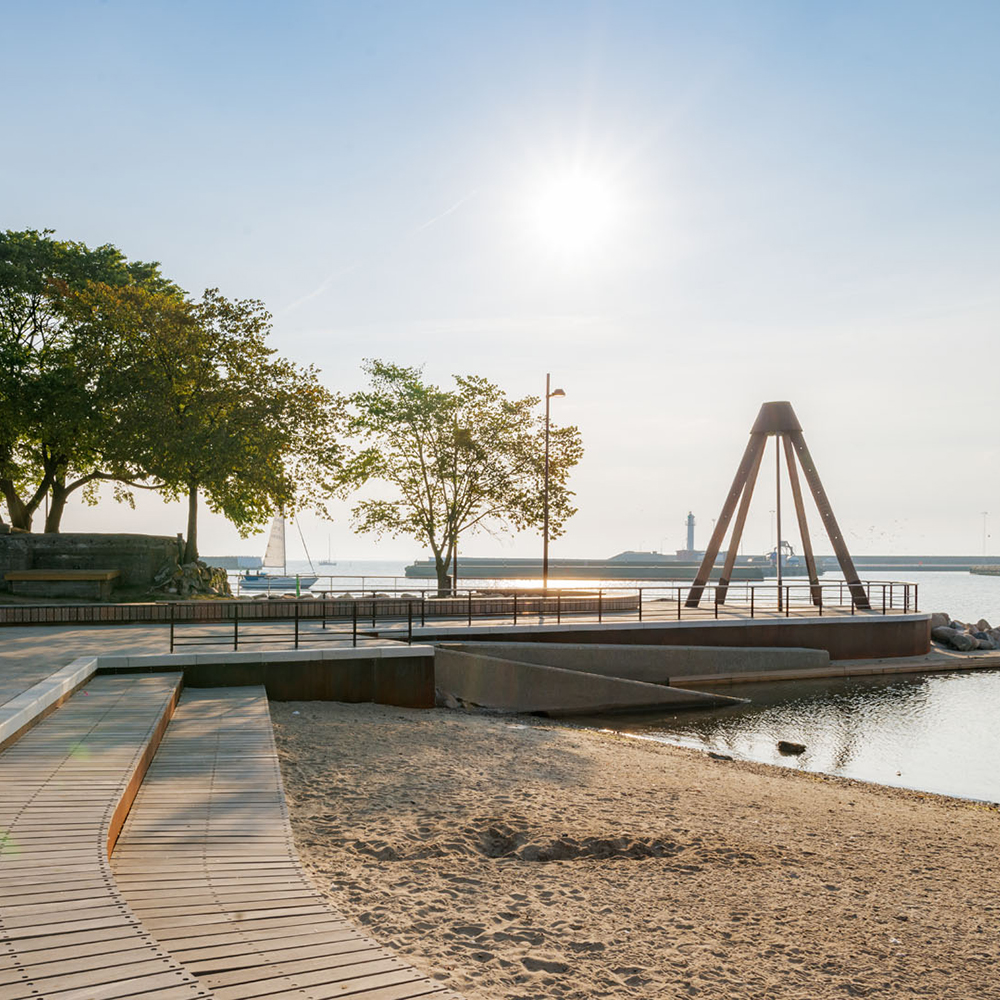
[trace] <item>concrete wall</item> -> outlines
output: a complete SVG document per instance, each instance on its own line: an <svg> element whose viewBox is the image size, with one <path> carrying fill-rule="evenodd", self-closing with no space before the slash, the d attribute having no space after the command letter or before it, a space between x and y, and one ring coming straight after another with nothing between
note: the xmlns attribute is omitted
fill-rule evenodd
<svg viewBox="0 0 1000 1000"><path fill-rule="evenodd" d="M98 673L176 670L184 671L184 684L194 687L212 687L264 685L269 698L280 701L303 700L366 702L414 708L432 708L435 703L434 649L427 646L401 646L393 646L245 653L211 653L122 656L101 656L98 661Z"/></svg>
<svg viewBox="0 0 1000 1000"><path fill-rule="evenodd" d="M2 577L10 570L43 569L118 569L121 574L120 583L127 586L148 586L156 572L165 560L178 554L176 537L131 534L35 533L0 534L0 589L9 591L10 587Z"/></svg>
<svg viewBox="0 0 1000 1000"><path fill-rule="evenodd" d="M805 648L826 650L831 659L842 660L925 655L930 650L930 616L922 614L881 616L861 614L851 617L779 618L666 622L542 625L513 628L504 626L430 627L413 630L421 642L516 642L632 644L636 645Z"/></svg>
<svg viewBox="0 0 1000 1000"><path fill-rule="evenodd" d="M474 647L459 649L441 646L436 649L435 664L436 685L440 691L471 705L500 711L554 715L586 715L625 711L661 710L682 707L710 707L739 703L737 699L626 679L485 655Z"/></svg>
<svg viewBox="0 0 1000 1000"><path fill-rule="evenodd" d="M486 643L448 644L440 648L477 653L488 656L663 685L670 684L672 678L708 675L732 675L790 671L821 670L830 666L830 656L826 650L771 647L651 646L592 643Z"/></svg>

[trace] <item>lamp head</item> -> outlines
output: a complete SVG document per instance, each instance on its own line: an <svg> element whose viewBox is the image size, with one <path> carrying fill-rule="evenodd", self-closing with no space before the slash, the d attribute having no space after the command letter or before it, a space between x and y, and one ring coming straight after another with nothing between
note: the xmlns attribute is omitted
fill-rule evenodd
<svg viewBox="0 0 1000 1000"><path fill-rule="evenodd" d="M557 388L549 393L549 398L556 397L565 397L566 393L561 388Z"/></svg>

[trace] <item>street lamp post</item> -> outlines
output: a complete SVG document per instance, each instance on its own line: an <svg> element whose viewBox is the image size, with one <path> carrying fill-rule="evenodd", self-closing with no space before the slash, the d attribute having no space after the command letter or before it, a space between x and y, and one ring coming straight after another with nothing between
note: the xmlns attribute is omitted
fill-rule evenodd
<svg viewBox="0 0 1000 1000"><path fill-rule="evenodd" d="M545 403L545 439L544 476L543 507L543 565L542 569L543 583L543 591L547 591L548 580L549 511L549 476L550 400L554 397L565 397L565 392L561 389L550 390L551 378L548 372L546 378Z"/></svg>

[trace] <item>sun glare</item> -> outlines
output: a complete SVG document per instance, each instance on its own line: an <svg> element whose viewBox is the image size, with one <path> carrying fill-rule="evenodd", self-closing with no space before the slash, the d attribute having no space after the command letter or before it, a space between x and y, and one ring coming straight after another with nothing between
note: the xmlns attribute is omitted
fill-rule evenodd
<svg viewBox="0 0 1000 1000"><path fill-rule="evenodd" d="M552 177L539 189L531 207L532 224L539 239L552 252L563 257L578 257L592 253L608 238L615 226L620 210L615 191L609 182L599 175L577 171L557 177Z"/></svg>

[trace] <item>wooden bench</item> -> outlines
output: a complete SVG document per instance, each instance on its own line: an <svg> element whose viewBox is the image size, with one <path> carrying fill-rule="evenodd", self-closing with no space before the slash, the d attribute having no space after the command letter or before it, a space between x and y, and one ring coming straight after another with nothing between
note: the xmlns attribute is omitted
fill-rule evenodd
<svg viewBox="0 0 1000 1000"><path fill-rule="evenodd" d="M119 891L110 872L109 855L178 697L181 674L93 677L55 712L24 733L0 755L0 996L5 1000L147 998L151 1000L192 1000L211 996L195 978L150 937Z"/></svg>
<svg viewBox="0 0 1000 1000"><path fill-rule="evenodd" d="M420 997L460 1000L457 995L400 960L352 927L311 884L297 857L291 832L264 687L187 689L137 797L111 860L114 877L130 906L157 942L221 1000L305 1000L358 996L359 1000L409 1000Z"/></svg>
<svg viewBox="0 0 1000 1000"><path fill-rule="evenodd" d="M11 584L11 589L14 594L22 596L53 597L76 597L109 600L115 583L121 572L115 569L32 569L8 571L3 577Z"/></svg>

